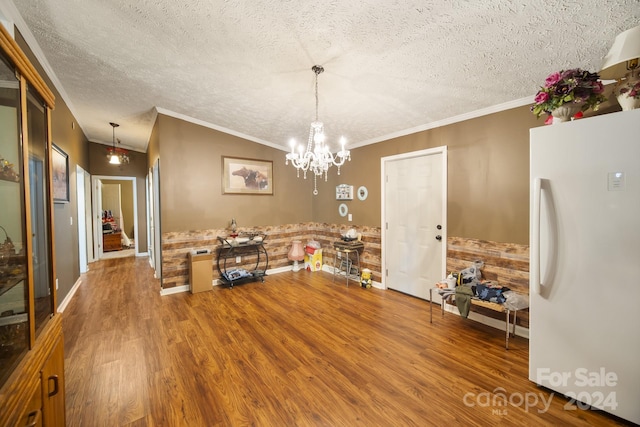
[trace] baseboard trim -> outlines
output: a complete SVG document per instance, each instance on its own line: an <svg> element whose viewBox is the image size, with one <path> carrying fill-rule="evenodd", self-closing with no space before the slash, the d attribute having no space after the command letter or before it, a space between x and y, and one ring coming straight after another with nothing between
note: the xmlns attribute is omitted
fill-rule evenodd
<svg viewBox="0 0 640 427"><path fill-rule="evenodd" d="M161 289L160 294L162 296L175 294L185 292L189 292L190 290L190 286L188 285L180 285L182 286L178 286L169 288L165 288Z"/></svg>
<svg viewBox="0 0 640 427"><path fill-rule="evenodd" d="M64 299L59 305L57 309L58 313L63 313L66 308L75 294L77 290L78 290L82 283L81 277L79 277Z"/></svg>

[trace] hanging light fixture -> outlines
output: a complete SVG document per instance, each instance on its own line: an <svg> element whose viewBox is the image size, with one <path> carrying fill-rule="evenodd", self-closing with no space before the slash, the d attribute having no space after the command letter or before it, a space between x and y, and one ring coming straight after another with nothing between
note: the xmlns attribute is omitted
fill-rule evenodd
<svg viewBox="0 0 640 427"><path fill-rule="evenodd" d="M298 146L296 151L296 143L294 139L290 140L291 152L286 155L286 163L288 166L290 160L297 171L297 177L302 169L305 180L309 169L314 175L314 195L318 195L317 184L317 177L324 175L325 181L327 181L327 173L329 168L334 165L338 168L337 174L340 175L340 168L346 160L350 160L350 151L345 149L345 138L341 136L341 150L335 154L332 154L325 142L323 123L318 120L318 75L324 72L324 67L317 65L313 65L312 70L315 74L315 120L311 123L306 151L303 151L303 146Z"/></svg>
<svg viewBox="0 0 640 427"><path fill-rule="evenodd" d="M111 127L112 126L113 130L112 147L107 149L107 158L109 159L109 163L117 165L124 163L129 163L129 158L127 150L117 147L116 148L115 128L120 126L116 123L110 122ZM120 143L119 139L117 143Z"/></svg>

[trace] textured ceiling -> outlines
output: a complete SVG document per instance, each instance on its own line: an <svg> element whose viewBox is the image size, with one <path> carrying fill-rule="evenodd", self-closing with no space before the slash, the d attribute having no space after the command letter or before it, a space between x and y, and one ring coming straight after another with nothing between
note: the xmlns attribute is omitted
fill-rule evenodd
<svg viewBox="0 0 640 427"><path fill-rule="evenodd" d="M339 136L344 135L351 147L367 144L506 103L522 106L524 98L533 96L548 73L564 68L582 67L596 72L617 34L640 23L640 0L499 0L351 0L110 0L0 0L0 11L17 25L28 41L35 40L54 74L53 78L89 140L110 144L112 137L111 120L121 125L115 133L124 146L145 152L156 111L183 118L285 150L291 137L304 141L315 112L313 64L320 64L327 70L319 76L319 119L324 122L328 141L336 149Z"/></svg>

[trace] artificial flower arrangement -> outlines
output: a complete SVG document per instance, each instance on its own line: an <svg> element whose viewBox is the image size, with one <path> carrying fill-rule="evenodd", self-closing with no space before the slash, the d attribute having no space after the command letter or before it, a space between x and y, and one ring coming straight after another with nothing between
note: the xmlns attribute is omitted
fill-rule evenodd
<svg viewBox="0 0 640 427"><path fill-rule="evenodd" d="M552 73L545 79L545 85L539 90L535 97L535 103L531 108L532 113L539 117L544 113L549 114L557 108L565 104L570 103L580 105L580 110L585 111L590 108L597 109L598 105L607 99L602 95L604 87L597 73L593 73L577 68Z"/></svg>

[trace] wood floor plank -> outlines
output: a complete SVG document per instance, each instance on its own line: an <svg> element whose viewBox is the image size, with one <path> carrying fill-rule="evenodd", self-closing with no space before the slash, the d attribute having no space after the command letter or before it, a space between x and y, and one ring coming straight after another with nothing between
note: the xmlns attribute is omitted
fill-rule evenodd
<svg viewBox="0 0 640 427"><path fill-rule="evenodd" d="M597 411L565 411L566 400L554 395L548 410L540 399L529 406L508 401L509 397L525 396L549 399L550 393L527 380L528 341L516 336L505 351L503 331L449 314L443 317L436 307L433 324L429 322L429 303L397 292L360 288L357 283L347 287L324 272L288 272L266 277L265 281L228 288L219 286L208 292L162 296L146 259L128 258L94 262L64 314L68 426L290 426L566 425L624 425L619 420Z"/></svg>

